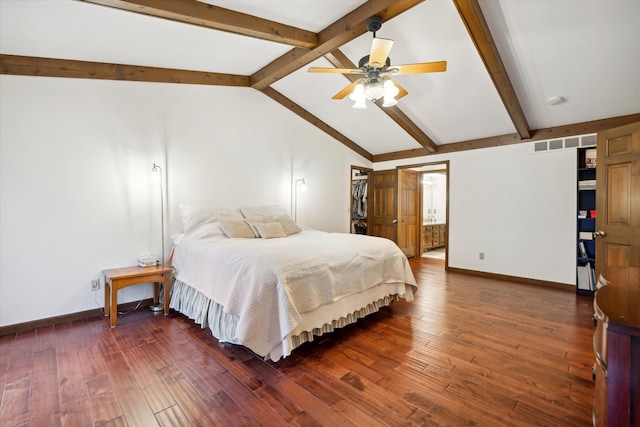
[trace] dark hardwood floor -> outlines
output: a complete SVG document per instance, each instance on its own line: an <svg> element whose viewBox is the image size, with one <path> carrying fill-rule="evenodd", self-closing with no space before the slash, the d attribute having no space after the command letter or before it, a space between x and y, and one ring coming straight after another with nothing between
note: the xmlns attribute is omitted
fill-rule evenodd
<svg viewBox="0 0 640 427"><path fill-rule="evenodd" d="M218 344L208 330L202 330L180 314L155 315L145 308L119 317L116 329L110 329L104 318L94 318L0 337L0 426L224 426L249 425L348 426L409 425L448 426L591 426L592 384L592 300L564 290L445 273L440 263L427 260L411 261L420 289L412 303L401 301L351 326L308 343L277 364L265 362L242 347Z"/></svg>

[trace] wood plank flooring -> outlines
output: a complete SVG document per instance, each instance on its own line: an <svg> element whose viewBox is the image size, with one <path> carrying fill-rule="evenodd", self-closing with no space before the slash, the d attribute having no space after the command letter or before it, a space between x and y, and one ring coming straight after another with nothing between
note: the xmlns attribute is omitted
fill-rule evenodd
<svg viewBox="0 0 640 427"><path fill-rule="evenodd" d="M241 346L220 345L210 334L179 314L157 315L144 308L119 317L116 329L110 329L105 318L93 318L0 337L0 426L276 426L283 425L306 426L589 426L594 386L590 373L594 358L592 351L592 300L569 291L447 273L438 261L416 260L411 263L421 288L412 303L401 301L349 327L307 343L279 363L265 362Z"/></svg>

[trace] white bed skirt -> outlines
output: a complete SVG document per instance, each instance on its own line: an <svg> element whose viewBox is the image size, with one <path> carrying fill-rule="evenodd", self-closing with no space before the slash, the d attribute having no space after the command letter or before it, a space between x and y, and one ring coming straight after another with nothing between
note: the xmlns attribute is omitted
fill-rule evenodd
<svg viewBox="0 0 640 427"><path fill-rule="evenodd" d="M324 306L303 315L303 321L289 334L283 338L282 342L267 354L263 355L258 354L267 360L278 361L281 357L286 357L297 347L306 342L314 341L314 336L319 336L356 322L356 321L389 305L399 298L398 294L387 294L382 297L377 297L387 290L392 291L393 287L388 285L380 285L350 298L344 298L328 306ZM236 339L235 333L238 317L232 314L225 313L223 307L188 285L176 279L172 287L171 294L170 307L193 320L203 328L209 328L213 336L221 342L244 345ZM406 284L405 293L401 296L410 302L413 298L413 287ZM362 307L353 312L352 307Z"/></svg>

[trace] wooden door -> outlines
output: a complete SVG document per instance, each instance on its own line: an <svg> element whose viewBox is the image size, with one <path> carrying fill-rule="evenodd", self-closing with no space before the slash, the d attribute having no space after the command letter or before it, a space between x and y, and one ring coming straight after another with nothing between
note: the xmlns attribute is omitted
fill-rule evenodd
<svg viewBox="0 0 640 427"><path fill-rule="evenodd" d="M399 182L398 189L398 207L397 244L407 257L413 257L418 255L418 240L420 235L419 206L420 195L419 188L420 173L415 171L404 169L400 169L398 173L398 178Z"/></svg>
<svg viewBox="0 0 640 427"><path fill-rule="evenodd" d="M605 233L596 239L596 275L602 274L607 278L606 271L608 266L629 267L640 267L640 122L598 133L597 150L596 235Z"/></svg>
<svg viewBox="0 0 640 427"><path fill-rule="evenodd" d="M374 171L372 181L368 184L373 186L373 205L371 218L369 220L369 234L374 236L385 237L397 243L397 190L396 186L397 180L397 174L396 170L387 170L385 171Z"/></svg>

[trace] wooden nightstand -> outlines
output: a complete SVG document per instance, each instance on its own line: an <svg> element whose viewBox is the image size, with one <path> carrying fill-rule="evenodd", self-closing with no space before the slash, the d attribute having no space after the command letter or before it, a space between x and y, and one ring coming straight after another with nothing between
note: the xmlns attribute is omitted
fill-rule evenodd
<svg viewBox="0 0 640 427"><path fill-rule="evenodd" d="M118 290L132 285L149 282L154 282L154 304L158 304L159 298L159 287L160 283L164 284L164 314L169 315L170 286L170 282L172 271L172 267L162 266L141 267L135 266L133 267L127 267L103 270L105 278L105 301L104 310L105 316L110 316L110 325L112 329L116 326L117 316L117 294Z"/></svg>

